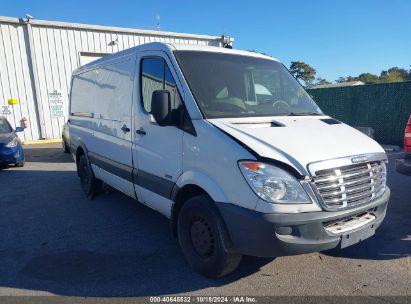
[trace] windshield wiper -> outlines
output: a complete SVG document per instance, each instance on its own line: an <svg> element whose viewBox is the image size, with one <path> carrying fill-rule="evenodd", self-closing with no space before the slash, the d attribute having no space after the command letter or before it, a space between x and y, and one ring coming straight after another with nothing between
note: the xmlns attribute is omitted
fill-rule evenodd
<svg viewBox="0 0 411 304"><path fill-rule="evenodd" d="M296 112L292 112L287 115L288 116L321 116L322 114L315 112L302 112L294 113Z"/></svg>

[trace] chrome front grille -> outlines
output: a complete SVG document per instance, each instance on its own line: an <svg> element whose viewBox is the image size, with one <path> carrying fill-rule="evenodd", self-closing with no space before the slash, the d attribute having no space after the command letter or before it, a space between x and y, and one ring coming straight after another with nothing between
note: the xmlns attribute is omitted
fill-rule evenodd
<svg viewBox="0 0 411 304"><path fill-rule="evenodd" d="M335 210L347 208L368 202L380 196L384 193L386 184L386 169L384 161L375 161L373 162L349 165L330 169L326 169L315 172L315 175L313 179L314 189L325 208L329 210Z"/></svg>

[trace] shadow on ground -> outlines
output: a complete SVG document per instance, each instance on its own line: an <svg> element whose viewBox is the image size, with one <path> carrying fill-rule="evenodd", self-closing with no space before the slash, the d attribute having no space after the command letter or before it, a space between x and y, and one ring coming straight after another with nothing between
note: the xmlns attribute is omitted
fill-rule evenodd
<svg viewBox="0 0 411 304"><path fill-rule="evenodd" d="M24 147L26 162L37 162L58 163L70 163L73 161L69 153L64 153L60 143L54 143L50 145L24 145Z"/></svg>
<svg viewBox="0 0 411 304"><path fill-rule="evenodd" d="M135 296L167 294L188 292L225 285L254 273L274 259L244 258L237 272L227 277L217 280L207 279L195 273L189 268L180 251L177 241L172 238L169 227L169 221L163 216L116 191L99 195L91 201L82 195L78 179L74 171L34 171L22 169L9 171L6 179L0 174L0 183L6 190L0 201L0 243L0 286L21 289L47 291L55 294L74 296ZM24 182L24 187L13 181L15 176Z"/></svg>

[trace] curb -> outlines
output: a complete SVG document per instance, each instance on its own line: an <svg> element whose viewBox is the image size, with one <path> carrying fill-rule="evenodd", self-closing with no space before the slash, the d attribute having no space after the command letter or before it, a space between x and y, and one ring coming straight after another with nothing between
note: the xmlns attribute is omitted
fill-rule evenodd
<svg viewBox="0 0 411 304"><path fill-rule="evenodd" d="M26 141L22 143L25 145L35 145L40 144L57 143L61 143L62 141L62 139L43 139L41 140L36 140Z"/></svg>

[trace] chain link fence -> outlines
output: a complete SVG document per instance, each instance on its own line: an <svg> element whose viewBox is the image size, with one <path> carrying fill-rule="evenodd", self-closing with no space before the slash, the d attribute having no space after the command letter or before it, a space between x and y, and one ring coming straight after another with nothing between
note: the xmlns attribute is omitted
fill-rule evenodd
<svg viewBox="0 0 411 304"><path fill-rule="evenodd" d="M310 89L306 91L313 97L324 113L352 126L359 127L372 127L375 131L375 138L379 143L384 144L402 145L405 125L411 112L411 81L403 82L354 86L348 87L327 88L321 89Z"/></svg>

